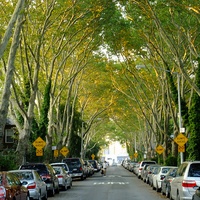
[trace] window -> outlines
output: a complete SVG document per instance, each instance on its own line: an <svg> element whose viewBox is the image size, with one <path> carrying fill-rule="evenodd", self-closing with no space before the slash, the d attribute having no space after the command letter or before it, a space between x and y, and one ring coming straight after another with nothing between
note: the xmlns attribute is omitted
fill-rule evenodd
<svg viewBox="0 0 200 200"><path fill-rule="evenodd" d="M14 133L13 129L6 129L5 132L5 143L14 143L14 137L13 139Z"/></svg>

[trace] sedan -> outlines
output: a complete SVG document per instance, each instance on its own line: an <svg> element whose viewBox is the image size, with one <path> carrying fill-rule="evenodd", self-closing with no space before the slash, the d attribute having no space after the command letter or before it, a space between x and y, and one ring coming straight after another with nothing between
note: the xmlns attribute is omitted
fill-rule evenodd
<svg viewBox="0 0 200 200"><path fill-rule="evenodd" d="M59 183L59 187L63 189L63 190L67 190L67 189L72 187L72 177L67 173L66 172L64 168L62 167L57 166L53 166L54 169L56 173L56 175L58 178Z"/></svg>
<svg viewBox="0 0 200 200"><path fill-rule="evenodd" d="M0 197L3 197L0 199L7 200L14 200L12 199L19 200L26 200L30 199L29 192L27 188L23 186L22 185L20 181L16 175L9 172L0 172Z"/></svg>
<svg viewBox="0 0 200 200"><path fill-rule="evenodd" d="M196 184L198 185L193 188L196 190L194 196L193 194L192 200L200 200L200 184Z"/></svg>
<svg viewBox="0 0 200 200"><path fill-rule="evenodd" d="M13 174L17 175L17 176L20 180L23 186L25 186L29 191L30 197L31 199L35 199L39 200L41 199L46 200L48 195L47 194L47 187L46 183L42 180L40 176L36 170L11 170L10 172Z"/></svg>
<svg viewBox="0 0 200 200"><path fill-rule="evenodd" d="M166 175L170 169L175 168L171 166L160 166L156 171L153 177L153 189L156 189L157 192L160 192L161 188L161 184Z"/></svg>
<svg viewBox="0 0 200 200"><path fill-rule="evenodd" d="M179 200L179 199L183 200L192 200L194 193L195 195L195 191L194 187L200 184L200 161L186 161L182 163L178 168L175 176L171 183L171 188L170 199Z"/></svg>
<svg viewBox="0 0 200 200"><path fill-rule="evenodd" d="M176 172L178 167L173 167L175 168L170 169L168 173L166 175L161 184L161 193L167 197L168 198L170 197L171 187L171 183L174 178L174 176Z"/></svg>

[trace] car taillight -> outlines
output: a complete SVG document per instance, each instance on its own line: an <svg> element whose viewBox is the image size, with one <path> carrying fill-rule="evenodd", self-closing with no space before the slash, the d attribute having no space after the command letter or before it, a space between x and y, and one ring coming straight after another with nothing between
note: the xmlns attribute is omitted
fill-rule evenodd
<svg viewBox="0 0 200 200"><path fill-rule="evenodd" d="M34 182L30 184L28 184L27 189L35 189L36 187L36 183Z"/></svg>
<svg viewBox="0 0 200 200"><path fill-rule="evenodd" d="M0 198L5 198L6 196L6 191L4 187L0 186Z"/></svg>
<svg viewBox="0 0 200 200"><path fill-rule="evenodd" d="M63 178L63 176L61 175L57 175L58 178Z"/></svg>
<svg viewBox="0 0 200 200"><path fill-rule="evenodd" d="M81 166L80 168L79 168L81 172L83 170Z"/></svg>
<svg viewBox="0 0 200 200"><path fill-rule="evenodd" d="M183 180L182 183L182 187L187 187L185 188L189 187L192 187L196 186L196 181L192 180Z"/></svg>
<svg viewBox="0 0 200 200"><path fill-rule="evenodd" d="M160 178L160 180L163 180L165 177L165 175L161 175Z"/></svg>

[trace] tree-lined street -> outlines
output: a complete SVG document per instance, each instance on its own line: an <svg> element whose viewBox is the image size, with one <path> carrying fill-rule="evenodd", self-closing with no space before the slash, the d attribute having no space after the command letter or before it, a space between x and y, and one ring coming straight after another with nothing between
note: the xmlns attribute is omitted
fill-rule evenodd
<svg viewBox="0 0 200 200"><path fill-rule="evenodd" d="M109 200L133 200L131 199L138 200L146 200L144 199L153 200L162 200L165 198L161 194L156 192L150 187L142 181L137 178L134 174L126 170L121 166L112 166L107 169L107 173L106 177L102 177L100 172L95 174L91 177L83 181L73 181L73 187L69 190L65 191L61 191L59 194L49 199L54 200L62 200L66 199L73 200L84 200L91 199L102 200L100 199Z"/></svg>

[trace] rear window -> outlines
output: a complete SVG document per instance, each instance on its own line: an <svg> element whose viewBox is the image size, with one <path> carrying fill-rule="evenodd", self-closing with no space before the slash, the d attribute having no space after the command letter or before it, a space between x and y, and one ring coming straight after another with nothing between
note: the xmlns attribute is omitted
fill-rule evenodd
<svg viewBox="0 0 200 200"><path fill-rule="evenodd" d="M142 165L143 166L147 164L155 164L157 162L151 161L147 162L143 162Z"/></svg>
<svg viewBox="0 0 200 200"><path fill-rule="evenodd" d="M200 163L194 163L190 165L190 168L188 174L189 177L200 177Z"/></svg>
<svg viewBox="0 0 200 200"><path fill-rule="evenodd" d="M166 172L167 174L170 169L171 168L162 168L162 173L166 174Z"/></svg>
<svg viewBox="0 0 200 200"><path fill-rule="evenodd" d="M33 176L32 172L14 172L18 177L20 180L33 180Z"/></svg>
<svg viewBox="0 0 200 200"><path fill-rule="evenodd" d="M78 160L80 159L64 159L66 160L62 160L66 163L67 163L68 167L80 167L81 165L80 161Z"/></svg>
<svg viewBox="0 0 200 200"><path fill-rule="evenodd" d="M23 165L19 168L22 169L32 169L37 171L40 175L48 173L48 171L45 165L39 165L35 164L37 165Z"/></svg>

